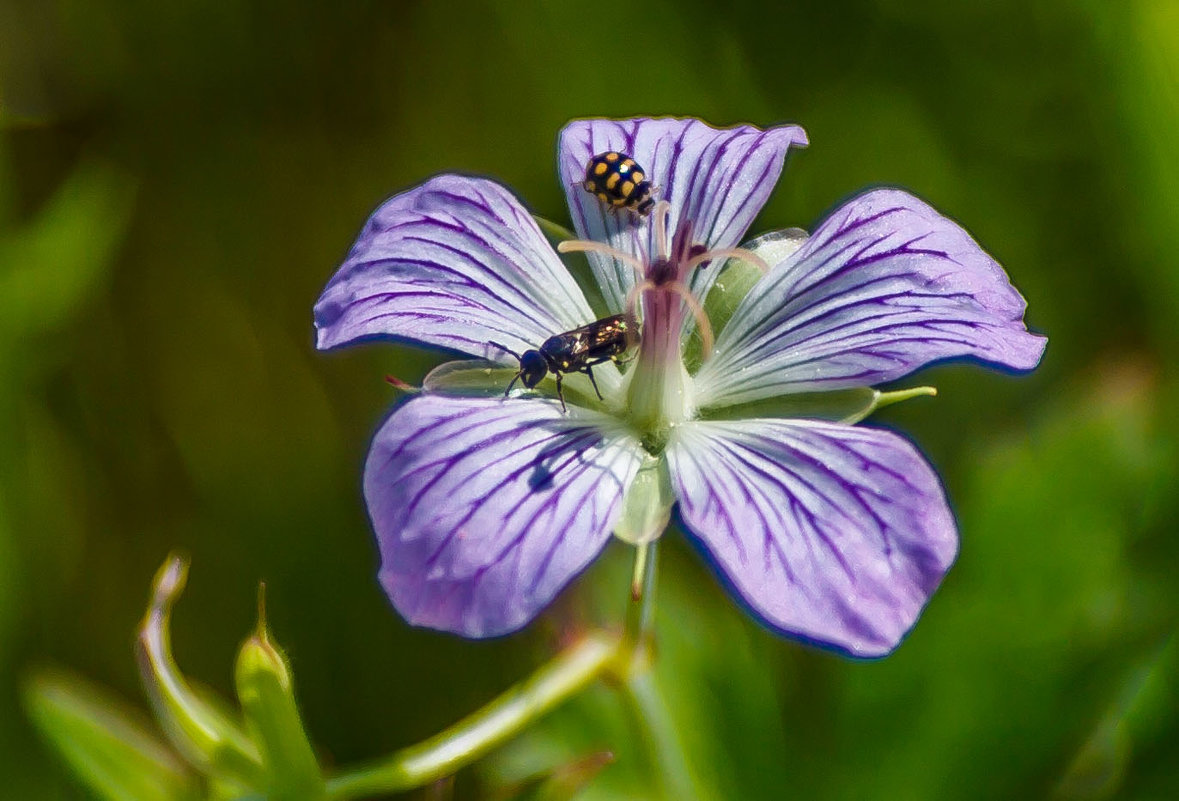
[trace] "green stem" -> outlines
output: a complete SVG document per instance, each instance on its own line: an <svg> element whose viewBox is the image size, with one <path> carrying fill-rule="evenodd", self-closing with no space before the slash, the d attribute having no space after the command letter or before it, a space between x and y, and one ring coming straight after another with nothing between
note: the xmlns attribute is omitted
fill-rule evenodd
<svg viewBox="0 0 1179 801"><path fill-rule="evenodd" d="M637 652L644 650L651 633L653 621L654 585L656 570L658 540L637 546L636 550L634 574L632 580L630 601L625 617L625 624L623 640L625 656L642 656Z"/></svg>
<svg viewBox="0 0 1179 801"><path fill-rule="evenodd" d="M626 617L626 624L620 658L628 661L617 671L624 679L621 689L639 727L641 738L651 764L659 777L663 797L683 801L700 797L691 780L683 748L665 703L659 692L652 668L652 634L654 619L654 596L658 540L639 547L636 558L631 600Z"/></svg>
<svg viewBox="0 0 1179 801"><path fill-rule="evenodd" d="M682 743L665 701L659 690L654 673L648 670L632 675L623 687L624 695L639 726L641 738L646 749L649 760L659 779L662 798L678 801L688 801L701 797L692 780Z"/></svg>
<svg viewBox="0 0 1179 801"><path fill-rule="evenodd" d="M449 775L511 739L530 724L604 675L616 676L635 710L654 760L663 773L670 797L678 797L672 790L688 787L678 798L694 798L687 780L686 766L667 713L654 688L650 671L650 636L653 619L653 594L657 545L651 542L637 550L635 575L622 638L593 632L487 705L432 738L341 774L327 782L328 797L339 800L397 792L425 785Z"/></svg>
<svg viewBox="0 0 1179 801"><path fill-rule="evenodd" d="M401 791L424 785L449 775L515 736L531 723L577 693L609 669L618 657L621 643L618 639L600 634L591 634L484 707L435 736L372 763L341 774L328 782L328 795L334 800Z"/></svg>

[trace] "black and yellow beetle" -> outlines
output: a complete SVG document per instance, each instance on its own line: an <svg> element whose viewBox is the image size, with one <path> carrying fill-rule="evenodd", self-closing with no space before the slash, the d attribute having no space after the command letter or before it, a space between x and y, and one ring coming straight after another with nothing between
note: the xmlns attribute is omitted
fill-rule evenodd
<svg viewBox="0 0 1179 801"><path fill-rule="evenodd" d="M580 372L587 375L599 399L603 399L591 369L595 365L617 358L638 342L638 329L634 322L625 315L614 315L548 338L539 348L519 354L495 342L489 344L515 356L521 367L504 392L506 397L518 380L528 388L535 388L551 371L556 379L557 393L564 411L566 407L562 389L562 381L565 374Z"/></svg>
<svg viewBox="0 0 1179 801"><path fill-rule="evenodd" d="M604 204L613 209L627 209L641 215L647 215L655 204L651 182L647 180L645 171L631 156L615 151L610 151L593 156L587 164L583 188L594 195Z"/></svg>

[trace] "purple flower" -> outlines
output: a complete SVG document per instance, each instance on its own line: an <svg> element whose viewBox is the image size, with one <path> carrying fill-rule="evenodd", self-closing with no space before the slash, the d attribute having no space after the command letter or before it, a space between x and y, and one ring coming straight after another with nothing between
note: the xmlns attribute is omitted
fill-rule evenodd
<svg viewBox="0 0 1179 801"><path fill-rule="evenodd" d="M330 348L381 335L436 346L487 360L439 367L420 393L398 407L377 432L365 470L365 495L382 554L381 581L397 609L411 623L481 638L523 627L604 548L613 533L636 544L658 537L676 507L685 532L702 546L740 599L774 630L861 657L891 652L910 628L956 555L956 528L936 474L913 446L893 432L851 425L889 397L868 388L950 357L972 357L1022 371L1035 367L1046 343L1023 326L1024 302L1001 269L960 227L902 190L867 191L836 210L810 235L772 234L739 248L746 230L774 187L789 148L807 144L800 127L714 129L695 119L575 120L561 132L558 165L580 241L562 243L561 251L585 250L606 304L595 312L530 215L510 192L489 180L445 175L393 198L376 211L315 308L319 347ZM554 397L552 382L502 398L516 365L493 341L521 353L553 335L629 309L641 318L642 345L624 373L610 362L594 368L601 402L581 375L566 376L567 414ZM591 156L610 150L625 152L646 169L659 203L649 216L609 212L579 185ZM726 262L735 271L762 264L766 271L736 303L716 283ZM728 320L714 340L707 314L718 297L730 302ZM834 412L814 413L825 400Z"/></svg>

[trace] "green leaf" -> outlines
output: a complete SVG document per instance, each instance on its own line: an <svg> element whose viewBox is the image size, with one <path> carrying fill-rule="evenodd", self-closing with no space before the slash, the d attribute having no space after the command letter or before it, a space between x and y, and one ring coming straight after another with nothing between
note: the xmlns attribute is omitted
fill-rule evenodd
<svg viewBox="0 0 1179 801"><path fill-rule="evenodd" d="M0 235L0 341L37 334L60 323L89 295L108 269L130 218L134 191L131 179L118 169L103 162L89 161L82 164L54 194L31 223Z"/></svg>
<svg viewBox="0 0 1179 801"><path fill-rule="evenodd" d="M111 801L155 801L181 801L198 798L197 782L178 757L145 729L137 713L108 691L78 676L59 669L48 669L32 674L24 684L23 698L26 709L37 730L57 751L81 780L98 795Z"/></svg>
<svg viewBox="0 0 1179 801"><path fill-rule="evenodd" d="M1136 667L1124 683L1122 692L1101 718L1066 770L1057 785L1055 795L1060 798L1081 799L1109 798L1119 790L1129 771L1135 749L1166 736L1167 730L1179 717L1179 643L1173 633L1144 663Z"/></svg>

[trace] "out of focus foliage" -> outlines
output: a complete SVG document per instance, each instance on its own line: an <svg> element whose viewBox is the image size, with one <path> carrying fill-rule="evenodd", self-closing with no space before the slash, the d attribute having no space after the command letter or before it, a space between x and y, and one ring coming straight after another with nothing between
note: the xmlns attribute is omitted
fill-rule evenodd
<svg viewBox="0 0 1179 801"><path fill-rule="evenodd" d="M268 580L270 615L292 659L308 728L327 759L342 764L416 741L467 713L543 659L570 628L620 616L626 590L625 554L618 548L527 634L479 644L409 629L390 610L375 581L375 554L360 498L359 473L368 438L393 398L383 374L419 379L432 355L380 346L327 356L313 352L309 308L368 213L384 197L444 169L489 174L509 184L543 216L565 219L553 163L556 130L571 116L670 113L726 122L801 122L811 135L755 229L811 224L836 202L868 184L902 185L962 222L1004 264L1030 303L1029 323L1051 338L1042 368L1023 379L947 365L919 376L942 392L884 411L873 420L909 433L939 467L962 524L962 556L913 634L890 659L857 664L778 640L744 618L678 536L665 549L659 596L659 690L676 717L699 786L721 798L1179 797L1178 587L1179 341L1179 7L1167 0L753 2L447 3L108 2L0 0L0 773L12 798L88 798L82 784L36 738L17 701L21 677L41 663L67 664L127 698L139 698L131 643L154 569L173 546L187 548L199 570L175 624L175 651L187 670L230 695L232 654L252 623L256 580ZM458 797L477 797L494 785L559 793L597 772L584 798L643 795L650 769L618 696L601 688L456 782ZM79 692L73 677L42 676L48 699ZM155 758L129 718L127 746Z"/></svg>

